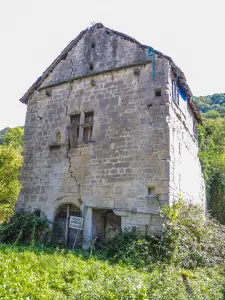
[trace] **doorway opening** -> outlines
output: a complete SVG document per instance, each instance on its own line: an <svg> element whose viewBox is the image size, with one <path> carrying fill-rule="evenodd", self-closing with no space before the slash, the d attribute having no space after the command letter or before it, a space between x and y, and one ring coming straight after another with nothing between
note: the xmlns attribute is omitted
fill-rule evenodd
<svg viewBox="0 0 225 300"><path fill-rule="evenodd" d="M100 248L103 243L108 241L112 239L120 232L121 228L121 217L114 214L115 213L111 210L101 209L93 209L92 226L92 235L95 240L95 244L96 248Z"/></svg>
<svg viewBox="0 0 225 300"><path fill-rule="evenodd" d="M70 222L71 224L71 217L81 217L81 212L79 208L72 204L64 204L57 208L53 224L52 235L52 243L58 245L69 248L80 248L82 245L82 239L83 231L71 227Z"/></svg>

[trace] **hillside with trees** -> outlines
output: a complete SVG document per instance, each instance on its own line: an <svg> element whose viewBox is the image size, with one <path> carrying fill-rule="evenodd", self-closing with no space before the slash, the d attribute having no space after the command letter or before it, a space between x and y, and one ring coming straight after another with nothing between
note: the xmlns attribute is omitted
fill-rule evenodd
<svg viewBox="0 0 225 300"><path fill-rule="evenodd" d="M203 116L207 118L215 119L219 117L225 117L225 93L219 93L221 94L216 94L205 96L194 97L194 100L197 104Z"/></svg>

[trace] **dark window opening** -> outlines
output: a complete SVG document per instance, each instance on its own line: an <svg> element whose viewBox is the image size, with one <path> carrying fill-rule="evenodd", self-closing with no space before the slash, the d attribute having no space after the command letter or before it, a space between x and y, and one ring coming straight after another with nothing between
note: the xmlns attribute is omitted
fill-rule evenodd
<svg viewBox="0 0 225 300"><path fill-rule="evenodd" d="M61 142L61 135L60 131L57 131L56 136L56 144L60 144Z"/></svg>
<svg viewBox="0 0 225 300"><path fill-rule="evenodd" d="M161 89L156 89L155 92L155 97L161 97Z"/></svg>
<svg viewBox="0 0 225 300"><path fill-rule="evenodd" d="M94 68L93 63L89 63L89 68L91 71L95 69Z"/></svg>
<svg viewBox="0 0 225 300"><path fill-rule="evenodd" d="M155 188L153 187L148 187L148 195L152 195L155 194Z"/></svg>
<svg viewBox="0 0 225 300"><path fill-rule="evenodd" d="M41 210L40 209L36 209L35 208L34 213L37 217L40 217L41 215Z"/></svg>
<svg viewBox="0 0 225 300"><path fill-rule="evenodd" d="M93 41L91 44L92 49L93 48L95 48L95 43Z"/></svg>
<svg viewBox="0 0 225 300"><path fill-rule="evenodd" d="M85 113L85 123L93 122L94 114L94 112L89 112Z"/></svg>
<svg viewBox="0 0 225 300"><path fill-rule="evenodd" d="M84 127L83 140L85 143L90 142L92 138L92 134L93 128L92 126L87 126L89 127Z"/></svg>

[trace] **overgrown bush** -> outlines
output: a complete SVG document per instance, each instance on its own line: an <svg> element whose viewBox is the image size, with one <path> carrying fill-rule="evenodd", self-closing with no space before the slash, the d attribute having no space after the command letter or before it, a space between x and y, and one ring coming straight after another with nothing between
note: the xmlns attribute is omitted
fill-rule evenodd
<svg viewBox="0 0 225 300"><path fill-rule="evenodd" d="M39 242L43 242L46 237L49 230L49 222L46 216L44 215L39 216L35 213L27 212L17 212L7 221L0 226L0 242L7 243L16 243L33 244Z"/></svg>
<svg viewBox="0 0 225 300"><path fill-rule="evenodd" d="M181 201L171 207L165 207L162 211L161 215L164 228L158 235L150 235L144 234L134 229L122 232L113 240L108 243L105 248L106 254L112 261L125 263L137 267L151 268L154 263L170 263L185 268L192 268L217 265L225 263L225 227L221 225L209 216L204 217L202 211L199 207L189 204L185 204Z"/></svg>

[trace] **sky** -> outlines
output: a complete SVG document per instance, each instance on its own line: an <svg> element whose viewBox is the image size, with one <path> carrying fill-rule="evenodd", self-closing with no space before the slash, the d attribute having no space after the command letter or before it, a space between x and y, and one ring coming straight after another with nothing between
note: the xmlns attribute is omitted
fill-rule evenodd
<svg viewBox="0 0 225 300"><path fill-rule="evenodd" d="M194 95L198 96L225 92L225 61L224 57L225 49L225 19L224 15L225 7L225 0L148 0L82 0L6 0L0 0L0 40L1 44L0 51L0 130L6 127L13 127L25 124L26 106L18 101L33 83L45 70L66 46L73 39L92 22L102 22L105 26L127 34L144 44L149 45L165 54L170 56L185 74L189 85Z"/></svg>

